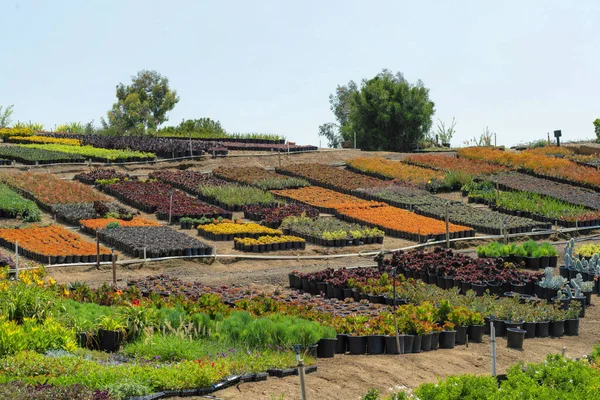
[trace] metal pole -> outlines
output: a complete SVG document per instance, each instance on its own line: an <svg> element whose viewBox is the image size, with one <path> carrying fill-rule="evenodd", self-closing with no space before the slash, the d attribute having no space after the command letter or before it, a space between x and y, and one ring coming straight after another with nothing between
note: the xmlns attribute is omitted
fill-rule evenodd
<svg viewBox="0 0 600 400"><path fill-rule="evenodd" d="M145 247L144 246L143 251L144 264L146 263L147 255L147 248Z"/></svg>
<svg viewBox="0 0 600 400"><path fill-rule="evenodd" d="M397 348L399 353L402 354L404 353L403 344L405 343L400 344L398 328L397 324L396 305L397 307L396 290L396 285L397 267L392 268L393 276L393 317L395 333L396 343Z"/></svg>
<svg viewBox="0 0 600 400"><path fill-rule="evenodd" d="M496 376L496 345L495 328L493 323L493 319L490 319L490 340L491 352L492 372L492 376Z"/></svg>
<svg viewBox="0 0 600 400"><path fill-rule="evenodd" d="M172 214L173 196L173 192L171 192L170 194L170 198L169 215L169 220L168 222L170 226L172 222Z"/></svg>
<svg viewBox="0 0 600 400"><path fill-rule="evenodd" d="M306 391L305 370L304 361L300 360L298 365L300 382L301 398L301 400L307 400Z"/></svg>
<svg viewBox="0 0 600 400"><path fill-rule="evenodd" d="M18 280L19 278L19 251L18 241L16 241L15 244L15 279Z"/></svg>
<svg viewBox="0 0 600 400"><path fill-rule="evenodd" d="M449 248L450 248L449 222L448 203L449 202L446 202L445 207L445 217L446 237L446 247Z"/></svg>
<svg viewBox="0 0 600 400"><path fill-rule="evenodd" d="M506 222L503 224L504 236L504 244L507 245L508 245L509 238L509 234Z"/></svg>
<svg viewBox="0 0 600 400"><path fill-rule="evenodd" d="M95 232L96 236L96 269L100 270L100 246L98 229L96 228Z"/></svg>
<svg viewBox="0 0 600 400"><path fill-rule="evenodd" d="M113 286L117 287L115 286L117 285L116 270L116 256L113 248L112 250L111 248L112 260L112 272Z"/></svg>

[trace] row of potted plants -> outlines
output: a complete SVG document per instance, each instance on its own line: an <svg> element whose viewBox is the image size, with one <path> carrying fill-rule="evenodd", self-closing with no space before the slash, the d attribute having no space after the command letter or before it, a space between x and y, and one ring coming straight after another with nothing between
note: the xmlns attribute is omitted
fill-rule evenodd
<svg viewBox="0 0 600 400"><path fill-rule="evenodd" d="M103 191L116 197L121 201L133 206L145 212L152 213L156 212L159 219L169 219L170 214L172 220L177 221L183 217L193 217L198 218L203 216L215 218L219 216L230 218L232 214L216 206L210 205L193 197L189 196L167 184L150 180L148 181L125 181L103 187Z"/></svg>
<svg viewBox="0 0 600 400"><path fill-rule="evenodd" d="M154 154L158 157L167 159L172 158L195 156L199 156L211 151L212 148L218 148L218 154L227 154L227 149L223 147L223 142L192 141L181 139L176 139L160 137L138 136L117 136L95 135L87 135L54 133L49 132L41 134L44 136L76 139L81 140L82 145L87 146L92 146L96 148L137 151Z"/></svg>
<svg viewBox="0 0 600 400"><path fill-rule="evenodd" d="M449 220L453 223L471 227L479 231L486 231L490 229L498 230L497 227L507 223L507 228L522 231L528 231L541 225L531 220L523 218L509 218L497 212L477 209L459 202L445 200L426 191L402 186L395 185L387 188L361 189L353 192L356 196L369 200L382 201L396 207L403 208L436 219L445 220L446 210L446 204L448 204L448 210Z"/></svg>
<svg viewBox="0 0 600 400"><path fill-rule="evenodd" d="M52 206L60 204L93 203L94 201L109 202L110 198L86 185L76 182L67 180L63 180L52 174L27 172L28 173L4 173L0 172L0 180L18 192L24 197L35 201L39 207L46 211L52 212Z"/></svg>
<svg viewBox="0 0 600 400"><path fill-rule="evenodd" d="M221 241L230 241L237 237L240 238L258 238L265 235L274 236L279 236L283 235L283 231L270 228L254 223L247 223L222 222L218 223L213 223L198 226L198 234L210 240Z"/></svg>
<svg viewBox="0 0 600 400"><path fill-rule="evenodd" d="M306 244L305 240L299 237L284 235L278 236L260 236L256 238L245 237L245 238L234 237L234 249L249 252L257 252L259 253L271 251L297 249L304 250Z"/></svg>
<svg viewBox="0 0 600 400"><path fill-rule="evenodd" d="M495 235L502 235L507 229L510 234L530 232L534 229L550 229L553 224L535 221L526 218L515 216L510 216L497 212L470 207L460 203L452 202L447 205L447 212L451 222L471 227L480 232ZM446 212L446 206L436 205L421 205L414 210L420 214L433 218L441 219L445 218Z"/></svg>
<svg viewBox="0 0 600 400"><path fill-rule="evenodd" d="M446 226L444 222L395 207L385 205L381 207L351 207L338 210L338 215L344 220L351 222L364 224L382 229L387 235L404 238L409 240L421 242L432 238L436 240L443 240L446 236ZM448 226L450 238L475 236L474 230L468 227L450 223Z"/></svg>
<svg viewBox="0 0 600 400"><path fill-rule="evenodd" d="M267 170L261 167L220 167L212 171L214 176L221 179L241 184L256 186L263 190L293 188L303 187L311 185L306 180L298 178L291 178L287 176L279 174L271 170Z"/></svg>
<svg viewBox="0 0 600 400"><path fill-rule="evenodd" d="M89 261L91 256L95 260L97 253L96 244L84 240L78 235L67 230L57 225L52 225L44 227L8 228L0 228L0 244L11 249L15 249L15 246L18 242L19 250L19 254L44 264L55 264L85 262ZM105 261L109 261L111 256L109 250L101 245L100 250L100 254Z"/></svg>
<svg viewBox="0 0 600 400"><path fill-rule="evenodd" d="M569 160L557 158L536 152L532 150L528 151L523 151L519 153L507 152L491 148L477 147L463 148L458 150L458 156L470 159L476 159L507 166L514 170L522 171L533 174L540 177L545 178L563 183L574 184L592 189L596 189L600 188L600 172L596 168L583 166Z"/></svg>
<svg viewBox="0 0 600 400"><path fill-rule="evenodd" d="M214 204L217 204L225 209L233 211L241 211L243 206L257 204L271 204L275 202L275 199L271 193L254 187L231 184L229 185L203 185L199 186L199 198Z"/></svg>
<svg viewBox="0 0 600 400"><path fill-rule="evenodd" d="M309 186L309 187L294 189L274 190L270 191L277 197L285 200L289 200L305 204L325 213L336 214L339 209L354 206L361 206L378 207L386 204L383 203L364 200L357 197L316 186Z"/></svg>
<svg viewBox="0 0 600 400"><path fill-rule="evenodd" d="M600 200L596 192L568 184L540 178L525 174L515 172L497 175L493 180L498 186L499 190L512 191L518 191L531 193L535 193L560 200L570 204L579 205L592 210L600 210Z"/></svg>
<svg viewBox="0 0 600 400"><path fill-rule="evenodd" d="M129 150L127 149L120 150L112 149L99 148L87 145L76 146L61 144L29 144L27 145L19 145L19 147L60 152L61 153L77 155L93 161L109 163L114 162L150 161L155 159L156 157L153 153Z"/></svg>
<svg viewBox="0 0 600 400"><path fill-rule="evenodd" d="M503 213L530 218L543 222L553 222L567 227L574 226L593 226L600 223L600 212L596 210L591 210L579 205L570 204L554 198L530 192L514 191L498 191L491 182L483 182L476 184L467 186L462 189L468 189L468 196L469 202L474 202L488 204L492 209Z"/></svg>
<svg viewBox="0 0 600 400"><path fill-rule="evenodd" d="M414 154L403 160L405 162L409 164L416 165L427 168L450 172L461 172L476 176L489 175L507 171L506 167L499 165L490 164L484 161L478 160L470 160L460 159L454 156L444 155Z"/></svg>
<svg viewBox="0 0 600 400"><path fill-rule="evenodd" d="M133 177L126 173L119 172L114 169L110 168L94 168L88 172L80 173L75 175L74 179L86 184L90 185L94 185L98 181L116 180L131 179L137 179Z"/></svg>
<svg viewBox="0 0 600 400"><path fill-rule="evenodd" d="M521 245L513 244L506 244L499 242L493 242L483 246L478 246L476 250L479 258L496 258L501 257L506 261L515 263L517 265L525 266L530 269L536 269L549 267L556 268L558 259L558 252L552 244L546 242L539 244L533 240L529 240Z"/></svg>
<svg viewBox="0 0 600 400"><path fill-rule="evenodd" d="M30 136L34 134L35 133L33 129L22 127L2 127L4 128L0 128L0 137L4 140L6 140L13 136Z"/></svg>
<svg viewBox="0 0 600 400"><path fill-rule="evenodd" d="M209 255L213 254L213 247L210 246L188 235L173 230L165 226L124 226L120 227L108 227L97 232L101 241L124 252L125 253L137 258L143 258L145 249L146 258L154 258L176 256L196 256Z"/></svg>
<svg viewBox="0 0 600 400"><path fill-rule="evenodd" d="M10 143L25 144L29 144L33 143L38 144L58 144L74 146L79 146L81 143L81 141L77 139L45 137L45 136L32 135L30 136L12 136L8 137L5 141Z"/></svg>
<svg viewBox="0 0 600 400"><path fill-rule="evenodd" d="M383 243L384 232L376 228L369 228L356 224L350 224L334 218L319 218L315 219L305 216L297 216L295 217L289 217L283 220L281 227L283 233L301 237L309 242L320 245L332 247L333 246L340 247L345 246L378 243Z"/></svg>
<svg viewBox="0 0 600 400"><path fill-rule="evenodd" d="M187 170L179 171L160 170L162 171L154 171L149 174L149 177L168 184L196 196L200 195L199 187L204 185L213 186L229 185L229 182L223 180L216 177L210 173L206 173Z"/></svg>
<svg viewBox="0 0 600 400"><path fill-rule="evenodd" d="M319 211L313 207L299 203L292 203L288 204L280 203L269 205L251 205L245 206L241 209L244 213L244 218L255 221L259 221L266 226L273 228L278 228L284 219L291 216L299 216L303 215L310 218L317 218L319 215Z"/></svg>
<svg viewBox="0 0 600 400"><path fill-rule="evenodd" d="M109 217L124 220L131 220L133 217L133 212L123 207L118 202L113 202L107 203L99 201L95 201L92 203L75 203L59 204L53 205L50 211L55 215L58 220L74 226L80 226L80 220L105 218Z"/></svg>
<svg viewBox="0 0 600 400"><path fill-rule="evenodd" d="M135 216L130 220L125 220L117 218L110 217L104 218L88 219L80 220L80 226L82 230L89 234L94 234L98 230L103 229L110 225L115 226L114 223L124 227L129 226L161 226L158 222L150 220L144 218L139 216Z"/></svg>
<svg viewBox="0 0 600 400"><path fill-rule="evenodd" d="M41 217L41 212L35 202L24 198L4 184L0 184L0 218L18 218L23 220L26 222L33 222L40 221Z"/></svg>
<svg viewBox="0 0 600 400"><path fill-rule="evenodd" d="M66 163L83 162L84 158L76 154L70 154L62 152L31 148L27 148L19 146L0 146L0 157L16 161L28 165L47 164Z"/></svg>
<svg viewBox="0 0 600 400"><path fill-rule="evenodd" d="M404 163L378 158L355 158L347 162L347 169L379 178L384 179L393 180L418 186L424 188L427 184L427 182L433 179L440 181L445 178L445 173L427 168L418 167Z"/></svg>
<svg viewBox="0 0 600 400"><path fill-rule="evenodd" d="M306 179L313 184L345 193L350 194L352 190L363 188L389 186L390 182L376 178L353 172L352 171L329 165L312 163L313 164L294 164L283 167L277 167L276 171L285 175L296 176Z"/></svg>

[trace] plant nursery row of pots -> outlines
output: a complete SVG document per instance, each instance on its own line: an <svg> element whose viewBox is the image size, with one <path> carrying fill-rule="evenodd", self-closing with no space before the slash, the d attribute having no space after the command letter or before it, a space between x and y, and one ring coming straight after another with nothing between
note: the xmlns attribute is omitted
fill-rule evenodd
<svg viewBox="0 0 600 400"><path fill-rule="evenodd" d="M384 236L372 237L365 237L358 239L341 239L329 240L325 239L312 235L297 232L291 229L283 229L284 234L289 235L297 236L302 238L311 243L322 246L329 247L337 247L356 246L368 244L383 244Z"/></svg>
<svg viewBox="0 0 600 400"><path fill-rule="evenodd" d="M245 244L241 241L234 241L234 249L246 252L260 253L272 251L287 250L291 250L295 249L300 250L304 250L306 246L306 241L283 242L279 243L261 244L253 244L251 245Z"/></svg>

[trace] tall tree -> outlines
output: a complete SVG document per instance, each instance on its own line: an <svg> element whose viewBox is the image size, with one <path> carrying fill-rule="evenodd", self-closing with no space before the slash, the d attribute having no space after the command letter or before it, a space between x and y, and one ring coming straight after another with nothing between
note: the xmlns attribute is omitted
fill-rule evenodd
<svg viewBox="0 0 600 400"><path fill-rule="evenodd" d="M359 88L352 80L347 86L338 86L335 94L330 96L330 104L338 123L339 129L338 137L342 140L352 140L356 134L357 147L366 150L406 151L416 148L420 140L424 138L431 127L434 110L434 104L429 98L429 91L420 80L413 84L409 83L401 73L392 74L389 70L384 70L372 79L362 81Z"/></svg>
<svg viewBox="0 0 600 400"><path fill-rule="evenodd" d="M102 123L108 125L120 134L131 133L139 135L156 132L158 126L167 121L167 112L172 110L179 100L176 91L170 88L168 79L155 71L141 70L136 76L132 76L132 84L126 86L121 82L116 88L117 101L108 113L108 124Z"/></svg>
<svg viewBox="0 0 600 400"><path fill-rule="evenodd" d="M600 141L600 118L598 118L593 122L595 133L598 141L599 139Z"/></svg>

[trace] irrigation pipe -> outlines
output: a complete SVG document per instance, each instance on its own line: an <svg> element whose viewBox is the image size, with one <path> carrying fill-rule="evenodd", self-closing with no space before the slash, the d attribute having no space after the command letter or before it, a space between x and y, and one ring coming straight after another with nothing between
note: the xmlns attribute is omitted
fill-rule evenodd
<svg viewBox="0 0 600 400"><path fill-rule="evenodd" d="M115 261L117 265L125 265L172 260L199 259L212 259L214 260L222 258L250 259L259 260L319 260L334 259L356 257L373 257L381 253L388 254L398 251L404 251L417 249L437 245L443 245L447 242L444 240L440 241L432 241L394 249L386 249L366 251L361 251L357 253L326 255L300 256L275 256L255 255L233 254L219 254L196 256L176 256L153 258L145 258L122 260ZM539 231L507 235L510 237L545 235L556 233L567 233L576 231L600 229L600 225L591 227L573 228ZM450 242L455 242L476 240L499 239L505 238L503 235L490 235L462 238L450 239ZM97 262L90 262L86 263L52 264L44 266L44 268L97 266ZM590 237L575 239L577 241L583 241L592 240L600 235L595 235ZM28 268L20 268L17 270L22 271L37 269L37 267L32 267ZM100 265L112 265L112 262L101 262ZM568 242L554 242L554 244L565 244ZM16 271L14 268L9 271Z"/></svg>

